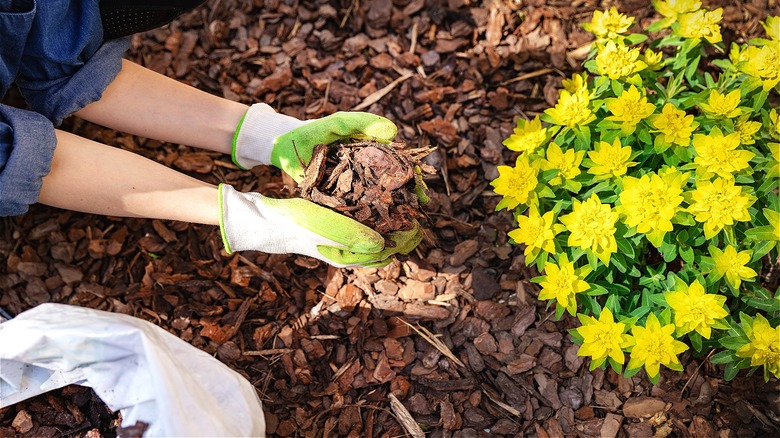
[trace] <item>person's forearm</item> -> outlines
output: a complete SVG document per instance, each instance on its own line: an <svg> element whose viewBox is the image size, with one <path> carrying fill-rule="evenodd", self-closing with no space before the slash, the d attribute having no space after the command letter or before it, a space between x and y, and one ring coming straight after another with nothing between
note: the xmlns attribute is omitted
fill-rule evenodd
<svg viewBox="0 0 780 438"><path fill-rule="evenodd" d="M187 145L227 153L231 152L232 138L238 124L249 106L207 93L131 62L123 59L122 70L104 92L100 100L92 103L75 114L81 118L120 131L161 141Z"/></svg>
<svg viewBox="0 0 780 438"><path fill-rule="evenodd" d="M113 216L166 219L215 225L219 224L218 190L215 186L193 178L133 153L98 143L63 131L56 131L57 141L51 171L44 179L39 201L44 204L70 210Z"/></svg>

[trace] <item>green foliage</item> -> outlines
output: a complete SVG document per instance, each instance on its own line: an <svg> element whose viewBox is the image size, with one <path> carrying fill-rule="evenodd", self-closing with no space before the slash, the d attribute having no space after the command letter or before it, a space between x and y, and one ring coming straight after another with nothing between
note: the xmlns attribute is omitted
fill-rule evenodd
<svg viewBox="0 0 780 438"><path fill-rule="evenodd" d="M761 285L763 266L777 263L780 252L780 201L777 194L780 181L780 116L773 106L780 88L780 17L769 17L764 24L770 38L731 47L727 56L720 38L720 10L708 11L691 2L676 2L681 11L662 1L653 3L664 17L650 25L645 33L625 34L634 21L613 9L596 13L584 27L598 36L584 65L585 71L564 81L558 103L531 122L523 120L504 144L519 153L517 167L499 166L499 177L491 183L503 198L498 207L514 210L518 226L508 236L525 249L526 263L544 274L532 280L541 286L539 298L555 304L558 319L566 310L579 316L582 326L570 333L581 346L579 354L592 357L592 366L610 366L630 377L643 366L652 382L657 381L659 365L682 371L677 355L686 349L701 357L718 348L710 361L726 365L725 378L733 378L741 369L763 367L765 377L780 376L780 294ZM626 365L616 351L631 354Z"/></svg>

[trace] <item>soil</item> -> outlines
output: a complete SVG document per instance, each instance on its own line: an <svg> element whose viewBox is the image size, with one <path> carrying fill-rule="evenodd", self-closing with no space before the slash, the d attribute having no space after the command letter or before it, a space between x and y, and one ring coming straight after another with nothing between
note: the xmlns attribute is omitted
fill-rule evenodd
<svg viewBox="0 0 780 438"><path fill-rule="evenodd" d="M155 323L245 375L262 396L269 436L462 437L636 437L659 436L730 437L777 436L780 431L780 382L742 374L727 383L720 367L687 352L681 357L686 372L664 372L658 385L652 385L642 372L628 380L609 370L590 370L566 332L576 322L567 316L557 322L529 279L539 274L524 266L522 249L508 243L506 233L513 228L511 213L494 211L498 199L488 187L500 166L513 158L501 143L512 131L518 117L531 118L556 102L562 79L580 69L584 46L592 37L580 27L595 11L615 5L645 25L654 17L649 2L470 0L262 1L212 0L164 28L134 36L128 58L200 89L248 104L261 101L300 119L319 118L339 110L362 110L388 117L400 127L398 139L413 148L435 147L422 161L438 171L424 179L430 190L424 241L414 252L381 269L336 269L306 257L248 252L226 255L215 227L165 221L102 217L36 206L23 216L0 219L0 306L12 316L44 302L60 302L129 314ZM89 138L130 150L212 183L221 182L275 196L294 196L294 184L277 170L266 166L243 172L222 155L131 136L71 118L62 127ZM100 408L78 407L85 419L66 432L55 418L73 402L70 388L0 409L0 436L109 436L116 432L104 423L87 423L87 413ZM727 43L745 41L762 33L760 19L780 13L777 0L752 0L733 3L712 0L704 4L724 7L723 35Z"/></svg>

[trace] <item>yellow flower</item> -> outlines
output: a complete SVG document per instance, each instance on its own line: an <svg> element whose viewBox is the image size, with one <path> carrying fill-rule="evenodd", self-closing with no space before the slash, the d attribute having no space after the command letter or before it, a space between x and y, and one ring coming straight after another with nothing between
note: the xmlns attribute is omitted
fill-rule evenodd
<svg viewBox="0 0 780 438"><path fill-rule="evenodd" d="M731 178L733 173L749 167L749 160L756 156L753 152L737 149L740 144L740 134L736 132L724 136L718 127L714 127L708 135L694 134L692 142L696 155L694 162L703 176L708 176L714 173L725 178Z"/></svg>
<svg viewBox="0 0 780 438"><path fill-rule="evenodd" d="M721 29L719 24L722 18L722 7L711 11L699 10L679 16L678 19L680 26L677 33L684 38L696 39L703 38L713 44L722 41Z"/></svg>
<svg viewBox="0 0 780 438"><path fill-rule="evenodd" d="M777 41L780 40L780 16L770 16L766 18L765 22L761 23L765 30L768 36L772 39Z"/></svg>
<svg viewBox="0 0 780 438"><path fill-rule="evenodd" d="M731 62L737 69L742 70L742 65L749 60L746 49L747 45L739 45L732 42L731 47L729 51L729 59Z"/></svg>
<svg viewBox="0 0 780 438"><path fill-rule="evenodd" d="M611 146L608 142L599 141L595 151L589 151L588 155L593 164L587 172L600 177L621 176L626 173L628 168L638 164L630 161L632 150L630 146L621 146L620 139L616 138Z"/></svg>
<svg viewBox="0 0 780 438"><path fill-rule="evenodd" d="M779 212L765 208L763 211L765 216L769 222L769 223L773 228L774 240L780 241L780 212Z"/></svg>
<svg viewBox="0 0 780 438"><path fill-rule="evenodd" d="M755 134L762 128L762 123L748 120L749 115L744 115L738 119L735 125L735 132L738 132L740 137L740 143L744 145L750 145L755 143Z"/></svg>
<svg viewBox="0 0 780 438"><path fill-rule="evenodd" d="M667 303L674 313L674 322L680 335L695 331L706 339L710 339L712 326L719 320L725 318L729 312L723 307L727 297L715 294L708 294L698 280L694 280L689 286L682 281L676 281L675 290L663 293Z"/></svg>
<svg viewBox="0 0 780 438"><path fill-rule="evenodd" d="M659 133L656 141L659 145L668 147L669 145L676 144L682 146L686 146L690 143L691 134L698 125L694 120L694 115L688 115L683 111L678 109L671 103L666 103L663 108L661 113L649 117L648 122L657 130L651 131Z"/></svg>
<svg viewBox="0 0 780 438"><path fill-rule="evenodd" d="M767 172L767 178L776 178L780 177L780 143L769 142L768 144L770 151L771 157L771 161L772 165Z"/></svg>
<svg viewBox="0 0 780 438"><path fill-rule="evenodd" d="M652 114L656 107L645 98L636 87L632 85L628 90L624 90L621 95L616 98L605 99L605 106L613 114L605 119L618 122L622 122L621 130L624 135L629 135L634 132L636 126L639 122Z"/></svg>
<svg viewBox="0 0 780 438"><path fill-rule="evenodd" d="M678 16L698 10L701 6L701 2L697 0L669 0L665 1L654 1L654 7L663 16L676 19Z"/></svg>
<svg viewBox="0 0 780 438"><path fill-rule="evenodd" d="M553 225L553 211L548 212L541 216L536 208L531 207L527 215L521 215L517 217L517 222L518 228L509 232L508 235L511 239L518 243L526 245L524 252L525 258L535 258L541 250L551 253L555 253L554 237L560 232L562 227Z"/></svg>
<svg viewBox="0 0 780 438"><path fill-rule="evenodd" d="M751 76L758 78L762 81L764 91L768 91L777 86L780 81L780 40L774 40L760 47L750 46L746 49L748 61L741 65L743 72Z"/></svg>
<svg viewBox="0 0 780 438"><path fill-rule="evenodd" d="M567 244L591 251L607 266L612 253L616 252L617 246L614 235L616 230L615 225L618 218L618 213L614 211L609 204L602 204L598 196L594 193L589 199L582 203L575 199L571 213L561 216L559 219L570 233Z"/></svg>
<svg viewBox="0 0 780 438"><path fill-rule="evenodd" d="M777 109L769 112L770 123L769 130L771 136L776 139L780 140L780 113Z"/></svg>
<svg viewBox="0 0 780 438"><path fill-rule="evenodd" d="M590 95L587 89L583 88L575 93L571 93L564 89L560 91L559 99L554 108L549 108L544 111L550 118L553 124L571 127L586 125L597 118L590 109Z"/></svg>
<svg viewBox="0 0 780 438"><path fill-rule="evenodd" d="M556 299L558 305L566 309L571 315L575 315L576 311L576 294L586 291L590 288L589 284L583 280L580 272L574 268L574 262L569 262L568 257L563 254L558 265L551 262L546 263L544 269L545 275L540 283L541 290L537 299L544 300Z"/></svg>
<svg viewBox="0 0 780 438"><path fill-rule="evenodd" d="M494 188L495 193L503 196L503 199L499 205L511 210L521 204L525 204L529 201L529 196L535 189L538 183L537 176L538 170L530 165L529 161L526 155L522 155L517 159L515 167L505 166L496 166L500 176L490 183Z"/></svg>
<svg viewBox="0 0 780 438"><path fill-rule="evenodd" d="M630 17L618 12L615 6L604 12L598 10L594 11L591 22L583 24L583 28L592 33L598 38L603 39L611 39L627 32L634 23L634 18Z"/></svg>
<svg viewBox="0 0 780 438"><path fill-rule="evenodd" d="M614 321L613 315L607 307L600 312L599 320L587 315L577 315L583 325L575 330L583 338L583 342L578 351L578 356L590 356L592 360L592 368L598 367L610 358L619 364L625 363L623 349L631 344L631 337L625 333L627 329L626 324Z"/></svg>
<svg viewBox="0 0 780 438"><path fill-rule="evenodd" d="M596 57L595 59L599 74L606 76L614 80L628 77L642 70L648 66L644 62L639 60L640 52L638 48L631 48L622 44L618 44L610 40L604 45L599 45Z"/></svg>
<svg viewBox="0 0 780 438"><path fill-rule="evenodd" d="M551 185L560 185L566 180L572 179L579 175L581 172L579 167L584 157L585 151L576 151L569 149L563 152L556 142L551 142L547 148L546 157L541 163L541 170L557 169L559 173L549 181Z"/></svg>
<svg viewBox="0 0 780 438"><path fill-rule="evenodd" d="M652 50L648 49L644 51L643 60L649 69L654 71L659 69L663 67L663 52L655 52Z"/></svg>
<svg viewBox="0 0 780 438"><path fill-rule="evenodd" d="M712 238L726 226L730 226L736 221L750 221L750 216L747 208L756 200L753 196L743 193L741 186L735 186L732 178L718 178L713 181L698 181L696 190L691 193L692 201L687 210L693 215L696 221L704 223L704 232L706 240Z"/></svg>
<svg viewBox="0 0 780 438"><path fill-rule="evenodd" d="M709 250L715 265L713 270L709 275L715 282L725 275L727 282L736 289L739 289L742 280L751 281L755 280L757 273L749 267L745 266L751 259L752 251L749 250L737 252L733 246L727 245L723 252L718 247L711 246Z"/></svg>
<svg viewBox="0 0 780 438"><path fill-rule="evenodd" d="M739 116L742 112L740 108L738 108L741 98L741 93L739 89L737 89L724 96L718 90L714 90L709 94L708 103L702 103L699 105L704 112L713 117L717 118L721 117L732 118Z"/></svg>
<svg viewBox="0 0 780 438"><path fill-rule="evenodd" d="M570 79L563 79L562 84L563 88L570 93L575 94L583 89L587 89L586 74L580 74L574 73Z"/></svg>
<svg viewBox="0 0 780 438"><path fill-rule="evenodd" d="M780 378L780 326L773 328L765 317L760 314L756 314L755 320L752 321L752 326L746 329L746 335L750 341L736 351L736 356L751 359L751 366L763 366L765 371L765 377L767 377L766 372L773 374L775 377Z"/></svg>
<svg viewBox="0 0 780 438"><path fill-rule="evenodd" d="M681 208L683 187L688 179L688 174L682 174L675 169L661 175L655 174L645 174L639 179L627 176L623 178L623 190L619 196L621 205L617 209L620 214L625 217L624 221L628 227L636 227L638 233L646 234L647 238L656 248L660 247L666 233L673 230L672 218Z"/></svg>
<svg viewBox="0 0 780 438"><path fill-rule="evenodd" d="M514 133L502 142L507 148L513 151L530 153L546 141L547 137L547 129L542 127L539 115L532 120L530 121L521 118L517 120L517 124L513 132Z"/></svg>
<svg viewBox="0 0 780 438"><path fill-rule="evenodd" d="M658 376L661 364L672 370L682 371L683 369L677 355L687 350L688 346L674 338L675 324L670 324L662 326L654 313L650 313L644 327L634 325L631 329L634 342L627 367L628 370L636 369L644 365L648 377L652 379Z"/></svg>

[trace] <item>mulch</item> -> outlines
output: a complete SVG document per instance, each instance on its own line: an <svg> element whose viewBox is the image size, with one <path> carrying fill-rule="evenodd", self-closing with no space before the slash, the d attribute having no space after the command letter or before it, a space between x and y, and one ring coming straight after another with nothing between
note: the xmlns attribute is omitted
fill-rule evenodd
<svg viewBox="0 0 780 438"><path fill-rule="evenodd" d="M438 170L425 178L431 190L423 243L412 253L381 269L335 269L310 258L249 252L227 256L215 227L166 221L100 217L34 205L27 215L0 219L0 306L13 315L45 302L60 302L133 315L153 322L231 366L255 385L263 401L270 436L431 437L568 436L597 437L734 437L777 436L780 431L780 381L742 375L726 383L721 368L687 352L681 357L686 372L664 373L656 387L641 372L628 380L609 370L590 370L566 332L575 324L568 316L557 322L529 279L538 274L524 266L522 250L506 241L513 220L508 212L493 212L498 201L489 185L499 166L512 158L500 142L510 134L518 117L532 117L555 103L562 79L577 70L591 36L580 27L594 11L614 4L592 0L559 1L469 0L262 1L213 0L164 28L134 36L128 58L206 91L248 104L261 101L298 118L317 118L342 110L362 110L388 117L399 125L399 139L411 147L436 147L423 161ZM291 196L294 185L276 169L263 167L243 172L222 155L131 136L77 120L68 120L65 127L86 137L127 149L212 183L227 182L244 191L254 190L273 196ZM118 415L106 415L88 388L67 387L0 410L0 436L117 436ZM704 1L710 6L724 5L724 40L742 42L762 32L759 22L769 13L780 15L778 0L753 0L740 2ZM631 0L616 5L645 25L654 15L648 2Z"/></svg>

